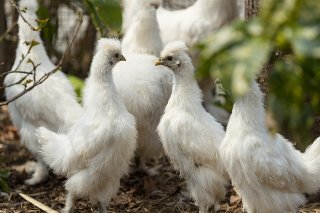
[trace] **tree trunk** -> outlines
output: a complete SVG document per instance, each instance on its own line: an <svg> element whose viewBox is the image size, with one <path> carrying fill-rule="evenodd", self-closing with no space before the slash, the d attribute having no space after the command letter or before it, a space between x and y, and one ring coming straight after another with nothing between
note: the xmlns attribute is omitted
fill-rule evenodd
<svg viewBox="0 0 320 213"><path fill-rule="evenodd" d="M7 49L5 40L4 38L1 42L0 40L0 74L5 73L3 72L7 71L7 66L6 61L7 63L6 53ZM5 4L5 0L0 3L0 36L2 36L5 32L7 28L4 4ZM3 101L4 99L4 92L2 89L0 92L0 101ZM3 78L0 78L1 85L3 85Z"/></svg>
<svg viewBox="0 0 320 213"><path fill-rule="evenodd" d="M245 15L246 19L247 19L258 14L259 12L260 4L260 0L245 0Z"/></svg>

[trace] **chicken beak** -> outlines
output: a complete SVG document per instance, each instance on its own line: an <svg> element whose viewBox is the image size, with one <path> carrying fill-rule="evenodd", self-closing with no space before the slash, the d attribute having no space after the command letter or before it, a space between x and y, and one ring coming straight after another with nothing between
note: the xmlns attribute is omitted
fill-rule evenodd
<svg viewBox="0 0 320 213"><path fill-rule="evenodd" d="M120 61L126 61L126 58L122 55L121 54L119 62Z"/></svg>
<svg viewBox="0 0 320 213"><path fill-rule="evenodd" d="M160 58L155 62L155 66L163 65L163 60L164 59Z"/></svg>

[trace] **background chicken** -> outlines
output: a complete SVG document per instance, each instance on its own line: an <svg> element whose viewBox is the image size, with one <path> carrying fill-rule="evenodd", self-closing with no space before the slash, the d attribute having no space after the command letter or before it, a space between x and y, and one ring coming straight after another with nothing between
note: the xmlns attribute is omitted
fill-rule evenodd
<svg viewBox="0 0 320 213"><path fill-rule="evenodd" d="M226 135L220 148L221 157L224 163L237 192L242 198L243 205L248 213L266 213L273 212L277 213L288 212L296 212L298 207L306 201L303 193L315 193L320 187L320 137L303 153L295 149L291 143L278 134L272 134L268 131L265 120L265 113L263 105L263 94L255 81L249 90L244 96L237 99L234 106L227 129Z"/></svg>
<svg viewBox="0 0 320 213"><path fill-rule="evenodd" d="M209 33L219 29L226 24L230 22L239 16L237 0L198 0L191 6L185 9L172 11L165 9L162 7L158 9L157 13L157 17L161 33L161 37L165 45L166 44L171 41L180 40L184 41L187 45L187 46L191 46L201 39L206 37Z"/></svg>
<svg viewBox="0 0 320 213"><path fill-rule="evenodd" d="M58 71L46 81L15 101L9 104L9 112L13 123L19 131L21 141L36 157L37 161L32 178L28 179L26 183L31 185L39 183L46 178L48 171L38 154L39 147L36 141L35 133L36 127L43 126L53 131L63 131L69 128L80 115L83 110L77 102L73 88L63 72ZM16 53L16 58L12 70L27 72L36 72L35 77L38 80L45 74L53 70L55 66L50 60L46 52L38 31L33 31L23 19L19 16L18 22L19 28L19 41ZM28 75L24 73L13 72L7 75L4 82L6 86L5 94L8 101L25 89L24 83L28 81L33 82L34 74ZM37 25L35 19L37 19L36 13L38 5L36 0L21 0L19 4L20 8L27 8L27 12L22 14L35 28ZM30 45L26 45L34 40L39 43L29 51ZM33 64L38 66L34 71ZM22 83L16 83L24 79ZM28 88L31 83L25 86Z"/></svg>
<svg viewBox="0 0 320 213"><path fill-rule="evenodd" d="M158 156L162 151L162 145L157 134L156 129L164 110L170 96L172 84L172 75L168 69L164 67L155 67L154 63L157 59L155 55L159 55L162 48L162 43L159 34L159 29L156 17L156 9L159 5L159 1L143 0L139 1L140 9L134 17L127 33L123 39L123 51L127 61L118 63L114 69L114 80L117 90L124 101L129 112L133 114L137 120L138 138L138 147L137 154L140 160L139 165L141 169L151 175L156 175L156 168L148 170L145 164L147 159Z"/></svg>
<svg viewBox="0 0 320 213"><path fill-rule="evenodd" d="M134 154L136 143L136 135L135 120L133 116L127 112L126 108L115 88L112 77L112 69L115 64L120 61L125 60L121 53L120 41L113 39L100 39L97 48L97 52L93 59L89 76L86 82L84 94L84 108L85 112L75 125L71 127L68 133L64 134L57 134L43 127L39 128L37 131L39 141L42 145L42 154L47 164L57 172L69 176L65 186L68 192L66 204L64 212L71 212L76 198L88 196L92 202L98 202L101 208L101 212L106 212L106 207L113 196L117 193L120 183L120 178L129 171L129 163Z"/></svg>
<svg viewBox="0 0 320 213"><path fill-rule="evenodd" d="M222 125L217 122L211 115L206 112L202 105L201 92L194 77L194 69L190 58L186 53L186 46L182 43L178 42L174 42L167 45L161 54L161 58L157 61L157 65L164 65L169 67L174 72L173 90L164 114L159 124L158 129L165 151L174 166L186 180L187 184L192 196L199 207L201 213L208 212L208 208L214 204L217 211L220 201L225 199L225 185L228 184L228 178L221 162L218 151L219 146L223 139L225 134Z"/></svg>

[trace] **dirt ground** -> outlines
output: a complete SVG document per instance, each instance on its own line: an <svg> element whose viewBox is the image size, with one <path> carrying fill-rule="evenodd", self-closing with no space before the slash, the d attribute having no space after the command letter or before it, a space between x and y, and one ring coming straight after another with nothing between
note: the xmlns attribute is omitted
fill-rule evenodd
<svg viewBox="0 0 320 213"><path fill-rule="evenodd" d="M43 183L36 186L28 186L24 184L24 180L31 176L25 172L26 162L33 162L33 158L26 148L19 144L19 139L16 130L9 121L6 107L0 108L0 152L2 157L1 168L5 168L9 169L11 173L8 181L11 190L7 196L0 196L0 213L31 213L44 212L39 209L19 196L21 192L30 196L44 204L58 211L64 206L65 198L65 191L63 186L65 179L51 173L48 179ZM123 178L120 190L117 196L113 199L108 208L108 212L115 213L129 212L136 213L143 213L147 212L158 213L198 213L198 209L193 203L189 196L184 182L172 168L166 158L163 157L151 163L154 165L161 165L159 176L151 177L139 172L132 171L129 176ZM228 192L226 201L222 203L220 213L229 212L239 213L243 211L241 201L231 187ZM302 207L300 212L309 212L320 213L320 193L308 198L309 203ZM75 212L82 213L92 212L96 209L86 200L79 200L76 204Z"/></svg>

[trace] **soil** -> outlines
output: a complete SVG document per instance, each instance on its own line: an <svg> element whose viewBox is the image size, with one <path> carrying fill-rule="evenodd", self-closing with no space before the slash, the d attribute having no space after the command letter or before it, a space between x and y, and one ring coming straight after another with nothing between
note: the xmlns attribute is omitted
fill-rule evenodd
<svg viewBox="0 0 320 213"><path fill-rule="evenodd" d="M10 175L8 181L10 188L10 192L6 195L0 195L0 213L31 213L44 212L32 204L20 197L19 193L24 193L55 210L59 211L64 205L66 193L64 189L64 184L65 178L51 173L46 181L36 186L28 186L23 183L30 175L25 171L27 167L34 159L25 147L19 143L19 138L16 130L9 121L8 115L6 106L0 109L0 151L2 159L0 168L5 168L10 170ZM152 177L142 173L133 170L130 174L121 181L121 187L117 196L113 199L108 208L108 212L115 213L122 213L126 212L139 213L145 213L149 212L156 213L197 213L198 209L190 198L186 188L185 183L173 169L168 161L164 156L151 162L150 166L160 165L159 175ZM222 203L220 213L231 212L238 213L242 212L242 207L241 200L236 194L232 188L229 188L226 201ZM320 213L320 194L308 198L309 203L302 207L300 212L309 212ZM80 213L85 213L92 212L97 209L90 204L88 200L77 200L76 205L75 212Z"/></svg>

